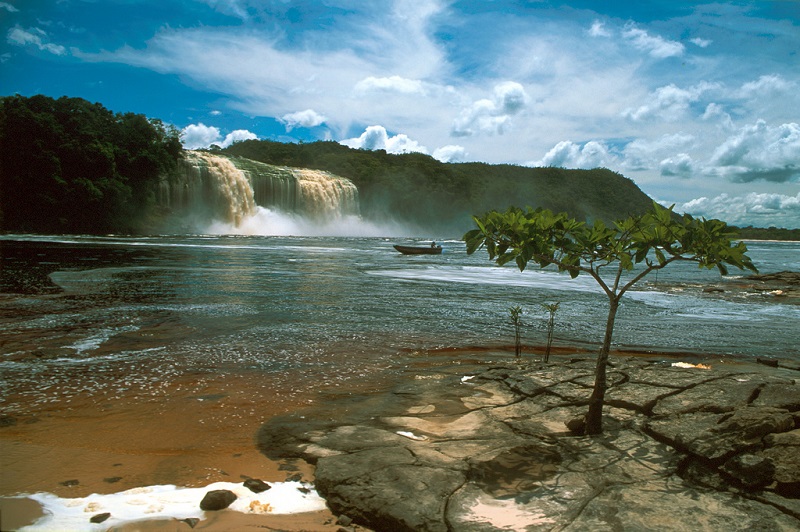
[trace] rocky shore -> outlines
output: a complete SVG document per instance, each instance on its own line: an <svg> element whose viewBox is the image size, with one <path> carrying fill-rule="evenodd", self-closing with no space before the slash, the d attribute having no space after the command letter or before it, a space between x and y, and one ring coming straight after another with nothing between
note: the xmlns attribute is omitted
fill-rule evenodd
<svg viewBox="0 0 800 532"><path fill-rule="evenodd" d="M572 436L564 423L583 413L593 380L594 360L589 356L561 356L549 364L513 362L483 367L453 367L419 376L387 393L333 400L302 419L296 414L273 418L260 429L258 439L260 450L272 459L299 457L316 465L316 488L334 512L352 519L354 523L377 531L614 530L798 530L800 526L800 368L715 360L706 368L685 364L683 368L664 358L614 357L602 436Z"/></svg>

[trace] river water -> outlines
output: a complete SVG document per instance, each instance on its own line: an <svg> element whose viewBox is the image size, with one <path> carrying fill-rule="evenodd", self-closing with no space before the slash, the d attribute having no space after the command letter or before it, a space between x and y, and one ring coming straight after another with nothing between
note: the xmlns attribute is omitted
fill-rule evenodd
<svg viewBox="0 0 800 532"><path fill-rule="evenodd" d="M595 349L602 336L608 302L589 276L573 279L553 271L494 266L483 251L469 257L460 241L445 241L441 256L403 256L393 250L391 240L375 238L224 236L105 237L7 236L1 238L2 270L0 277L0 403L5 414L20 414L44 404L87 393L113 398L122 388L155 393L188 372L262 376L284 397L301 396L314 387L342 387L354 380L379 379L428 357L457 357L459 353L513 345L509 306L523 307L523 342L530 347L544 344L548 314L540 304L559 302L555 323L555 346ZM615 329L614 348L635 350L689 352L705 356L782 357L800 359L797 337L800 306L764 294L735 299L701 292L702 285L721 281L718 271L699 270L692 264L678 264L652 277L624 298ZM800 270L800 243L751 242L749 254L762 272Z"/></svg>

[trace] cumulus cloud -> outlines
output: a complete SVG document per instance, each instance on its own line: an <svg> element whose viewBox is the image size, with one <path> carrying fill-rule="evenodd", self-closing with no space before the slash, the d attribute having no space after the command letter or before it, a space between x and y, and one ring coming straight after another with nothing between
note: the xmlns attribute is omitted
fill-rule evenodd
<svg viewBox="0 0 800 532"><path fill-rule="evenodd" d="M800 126L796 123L787 123L776 126L770 126L763 120L759 120L754 124L743 127L737 133L726 140L714 150L709 162L707 173L728 178L736 182L749 182L760 180L775 182L788 182L800 178Z"/></svg>
<svg viewBox="0 0 800 532"><path fill-rule="evenodd" d="M459 137L464 136L473 136L481 134L503 134L512 117L522 112L526 106L529 98L523 86L519 83L510 81L498 84L494 88L492 99L483 99L476 101L469 107L462 111L461 115L455 120L451 129L451 135Z"/></svg>
<svg viewBox="0 0 800 532"><path fill-rule="evenodd" d="M258 139L257 135L247 130L235 130L230 133L226 135L220 146L224 148L229 146L236 142L247 140L254 140Z"/></svg>
<svg viewBox="0 0 800 532"><path fill-rule="evenodd" d="M540 160L528 164L535 167L555 167L589 169L601 167L612 167L618 162L618 158L610 152L609 148L603 142L589 141L582 145L569 141L562 141L557 144Z"/></svg>
<svg viewBox="0 0 800 532"><path fill-rule="evenodd" d="M755 98L763 97L794 90L794 84L786 80L782 77L778 75L763 75L757 80L745 83L738 92L736 96L745 100Z"/></svg>
<svg viewBox="0 0 800 532"><path fill-rule="evenodd" d="M235 130L228 134L223 138L219 128L212 126L207 126L202 123L187 125L181 132L180 138L184 148L189 149L194 149L207 148L214 144L224 148L240 141L258 139L257 135L247 130Z"/></svg>
<svg viewBox="0 0 800 532"><path fill-rule="evenodd" d="M394 92L404 94L425 94L427 91L425 85L421 80L409 79L394 75L389 77L376 77L370 76L358 82L355 86L356 93L364 93L376 91Z"/></svg>
<svg viewBox="0 0 800 532"><path fill-rule="evenodd" d="M9 30L7 34L7 42L14 45L21 46L26 46L31 45L36 47L40 50L48 52L57 55L62 56L67 54L66 47L48 42L48 37L46 32L38 28L29 28L26 30L17 25Z"/></svg>
<svg viewBox="0 0 800 532"><path fill-rule="evenodd" d="M695 166L691 156L685 153L680 153L675 156L667 158L661 161L660 166L660 171L662 176L674 176L684 178L689 178L695 173Z"/></svg>
<svg viewBox="0 0 800 532"><path fill-rule="evenodd" d="M454 162L461 162L466 160L467 153L464 147L457 145L447 145L436 149L433 153L433 157L438 160L445 163Z"/></svg>
<svg viewBox="0 0 800 532"><path fill-rule="evenodd" d="M388 153L395 154L416 152L428 154L427 148L421 145L404 134L399 134L394 136L390 136L385 128L379 125L375 125L367 127L363 134L356 138L346 139L339 142L349 147L357 149L376 150L384 150Z"/></svg>
<svg viewBox="0 0 800 532"><path fill-rule="evenodd" d="M651 140L645 139L636 139L630 142L624 147L622 165L625 170L650 170L661 166L661 162L677 151L685 151L693 147L696 143L696 137L692 135L681 133L663 135L659 138Z"/></svg>
<svg viewBox="0 0 800 532"><path fill-rule="evenodd" d="M309 128L318 126L324 123L327 119L326 117L311 109L306 109L306 110L283 115L280 120L285 126L287 131L291 131L294 127L300 127Z"/></svg>
<svg viewBox="0 0 800 532"><path fill-rule="evenodd" d="M677 56L681 56L684 52L685 48L680 42L667 40L660 36L656 35L652 35L633 24L628 24L623 31L622 35L625 40L630 43L636 48L647 53L651 56L659 59Z"/></svg>
<svg viewBox="0 0 800 532"><path fill-rule="evenodd" d="M12 13L18 12L19 10L12 5L5 2L0 2L0 8Z"/></svg>
<svg viewBox="0 0 800 532"><path fill-rule="evenodd" d="M622 115L634 121L640 121L655 118L670 121L674 121L683 117L690 108L691 104L697 102L708 91L719 88L719 85L706 82L702 82L694 86L684 89L672 84L658 88L648 97L648 103L635 109L631 108L625 110Z"/></svg>
<svg viewBox="0 0 800 532"><path fill-rule="evenodd" d="M699 217L720 219L734 225L751 225L763 227L773 226L795 228L800 227L800 193L794 196L771 193L751 193L744 196L730 196L724 193L713 198L701 197L676 206L675 211L683 212Z"/></svg>

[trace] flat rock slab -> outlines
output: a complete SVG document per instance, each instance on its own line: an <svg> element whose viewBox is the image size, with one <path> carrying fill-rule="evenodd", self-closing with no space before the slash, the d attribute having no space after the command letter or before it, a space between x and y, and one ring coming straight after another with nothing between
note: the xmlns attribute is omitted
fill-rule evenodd
<svg viewBox="0 0 800 532"><path fill-rule="evenodd" d="M259 446L267 456L300 457L316 465L316 488L334 511L375 530L409 531L586 530L800 530L800 372L790 369L727 364L709 369L672 367L667 361L614 357L601 436L575 437L566 430L565 422L585 413L594 361L586 357L544 364L442 369L436 378L416 379L391 392L346 401L346 409L335 397L313 412L270 420L259 432Z"/></svg>

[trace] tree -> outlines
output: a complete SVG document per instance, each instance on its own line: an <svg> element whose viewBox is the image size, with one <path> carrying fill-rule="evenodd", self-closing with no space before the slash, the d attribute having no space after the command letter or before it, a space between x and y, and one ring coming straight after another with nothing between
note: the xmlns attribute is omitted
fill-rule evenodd
<svg viewBox="0 0 800 532"><path fill-rule="evenodd" d="M582 273L591 275L608 298L609 305L604 338L597 358L594 388L589 400L589 407L581 428L587 434L602 433L602 411L606 387L606 371L616 315L623 295L633 286L651 272L660 270L677 261L696 262L700 268L718 268L723 275L727 273L727 265L757 271L747 253L744 242L732 243L734 234L724 222L717 220L696 219L688 215L679 216L654 202L652 210L640 216L632 216L608 226L600 220L590 224L576 220L563 213L555 214L548 210L509 208L506 212L491 211L480 217L472 217L477 227L463 236L469 255L485 246L490 259L501 266L513 260L522 272L531 261L542 268L553 265L561 272L568 272L573 279Z"/></svg>

